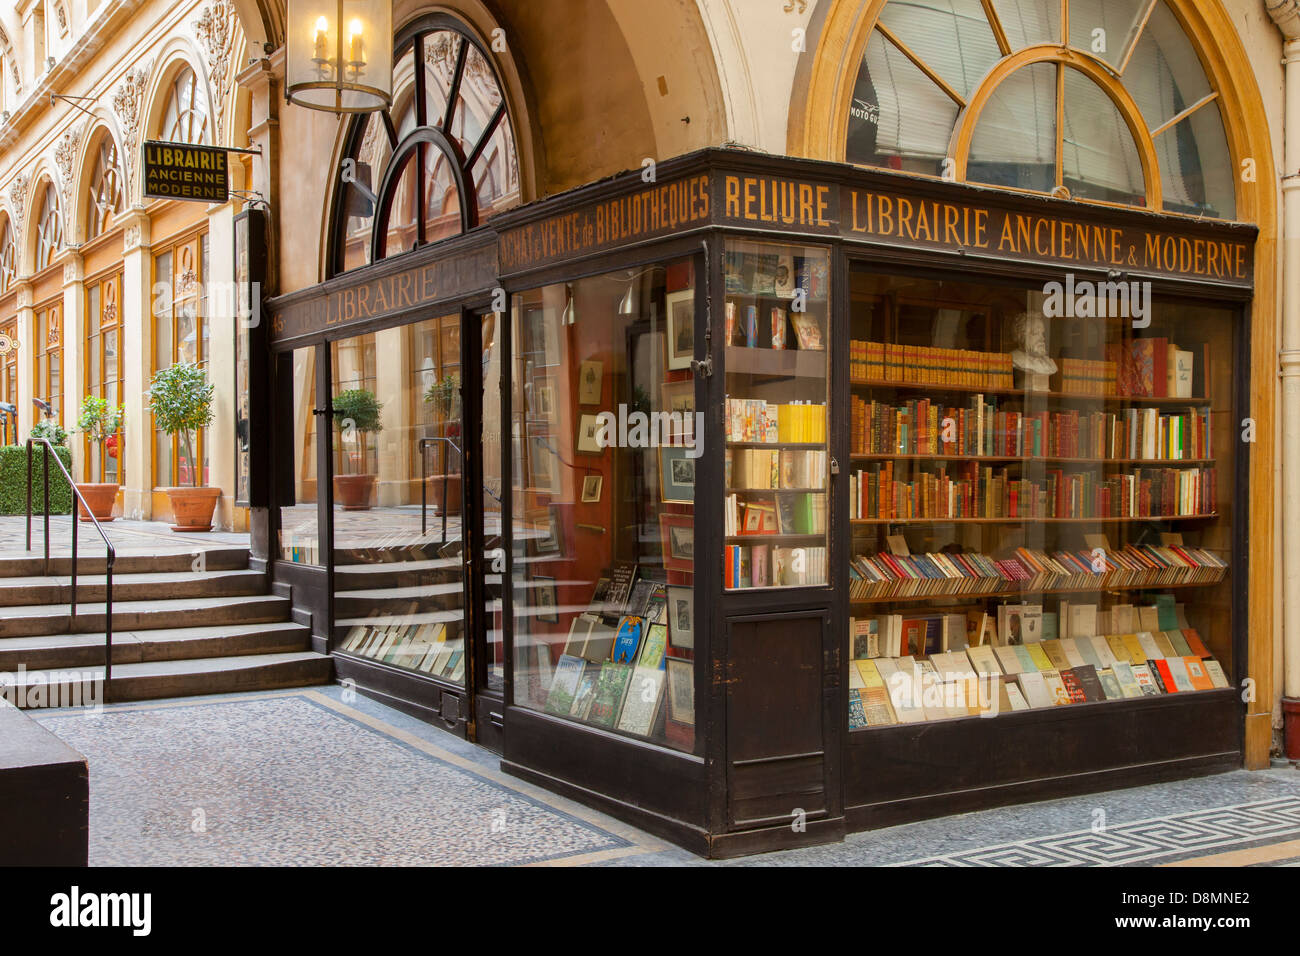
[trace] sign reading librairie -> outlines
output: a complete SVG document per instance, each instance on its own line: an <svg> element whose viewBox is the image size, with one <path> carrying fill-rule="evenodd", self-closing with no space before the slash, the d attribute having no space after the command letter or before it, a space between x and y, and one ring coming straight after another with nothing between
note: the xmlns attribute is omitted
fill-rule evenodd
<svg viewBox="0 0 1300 956"><path fill-rule="evenodd" d="M144 198L167 199L213 203L225 203L229 196L229 177L227 153L224 149L189 144L148 141L143 144Z"/></svg>

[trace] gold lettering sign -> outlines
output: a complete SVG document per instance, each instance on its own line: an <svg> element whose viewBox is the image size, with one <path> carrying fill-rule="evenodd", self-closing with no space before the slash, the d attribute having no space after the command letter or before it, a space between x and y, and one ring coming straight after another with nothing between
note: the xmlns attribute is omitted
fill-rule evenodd
<svg viewBox="0 0 1300 956"><path fill-rule="evenodd" d="M215 203L226 203L229 193L229 177L226 151L218 148L183 144L148 141L143 144L144 197Z"/></svg>

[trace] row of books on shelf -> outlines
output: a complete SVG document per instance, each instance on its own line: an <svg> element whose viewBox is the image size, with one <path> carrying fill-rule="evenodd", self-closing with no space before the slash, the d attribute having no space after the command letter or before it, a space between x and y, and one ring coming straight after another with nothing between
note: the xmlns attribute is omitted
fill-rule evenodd
<svg viewBox="0 0 1300 956"><path fill-rule="evenodd" d="M300 535L291 530L280 530L280 550L282 560L303 564L316 565L322 564L319 545L319 538L315 535Z"/></svg>
<svg viewBox="0 0 1300 956"><path fill-rule="evenodd" d="M762 490L822 488L826 483L828 454L825 450L811 449L783 449L729 448L725 450L724 473L724 485L730 488Z"/></svg>
<svg viewBox="0 0 1300 956"><path fill-rule="evenodd" d="M825 343L819 317L805 310L788 309L784 306L770 306L765 309L766 327L761 327L759 307L755 305L741 306L733 301L727 301L725 308L727 344L747 348L793 349L825 351Z"/></svg>
<svg viewBox="0 0 1300 956"><path fill-rule="evenodd" d="M938 404L927 398L901 403L867 401L854 395L851 410L851 447L854 455L903 455L1084 458L1170 460L1213 458L1210 408L1163 411L1155 407L1129 408L1116 412L1043 411L1035 413L1000 410L997 400L975 395L966 407Z"/></svg>
<svg viewBox="0 0 1300 956"><path fill-rule="evenodd" d="M347 633L340 647L348 653L457 682L463 679L465 665L462 637L449 638L451 633L446 622L414 622L399 620L354 625Z"/></svg>
<svg viewBox="0 0 1300 956"><path fill-rule="evenodd" d="M1007 353L850 340L850 379L856 382L887 382L998 389L1013 388L1013 368L1011 355Z"/></svg>
<svg viewBox="0 0 1300 956"><path fill-rule="evenodd" d="M771 497L761 500L741 500L739 494L728 495L725 500L724 535L803 535L824 534L827 529L827 496L820 492L799 492L775 493Z"/></svg>
<svg viewBox="0 0 1300 956"><path fill-rule="evenodd" d="M1182 349L1164 337L1143 337L1105 345L1105 359L1088 359L1064 357L1058 360L1057 390L1065 393L1104 396L1164 397L1192 397L1195 371L1195 352Z"/></svg>
<svg viewBox="0 0 1300 956"><path fill-rule="evenodd" d="M826 439L826 404L800 403L776 403L758 399L726 398L726 440L730 442L765 443L824 443Z"/></svg>
<svg viewBox="0 0 1300 956"><path fill-rule="evenodd" d="M975 552L856 555L850 561L850 599L856 601L903 598L993 594L1015 589L1029 592L1042 591L1216 584L1226 576L1227 562L1209 550L1183 545L1129 544L1120 549L1094 548L1075 551L1060 550L1053 553L1021 547L1003 558Z"/></svg>
<svg viewBox="0 0 1300 956"><path fill-rule="evenodd" d="M732 249L724 254L724 283L727 294L770 296L790 298L798 291L803 291L806 299L824 299L829 293L829 264L826 254L800 256L789 253L741 251Z"/></svg>
<svg viewBox="0 0 1300 956"><path fill-rule="evenodd" d="M823 585L827 582L828 564L828 549L823 546L805 546L789 547L755 544L751 545L728 545L724 547L724 587L729 589L812 586Z"/></svg>
<svg viewBox="0 0 1300 956"><path fill-rule="evenodd" d="M1058 468L1045 470L1043 479L1015 478L1004 468L980 467L972 461L957 465L956 475L949 474L949 466L887 461L850 473L850 519L883 520L1001 518L1051 519L1196 517L1213 515L1217 498L1217 470L1213 467L1181 469L1136 469L1127 473L1100 475L1090 472L1072 474Z"/></svg>

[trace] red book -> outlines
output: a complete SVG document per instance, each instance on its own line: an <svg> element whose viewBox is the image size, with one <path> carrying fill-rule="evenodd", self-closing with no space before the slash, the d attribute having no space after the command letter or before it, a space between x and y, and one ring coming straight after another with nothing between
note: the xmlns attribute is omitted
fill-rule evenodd
<svg viewBox="0 0 1300 956"><path fill-rule="evenodd" d="M1148 664L1153 664L1157 669L1164 684L1167 693L1173 693L1178 692L1179 688L1177 687L1167 662L1164 658L1153 661L1148 661Z"/></svg>
<svg viewBox="0 0 1300 956"><path fill-rule="evenodd" d="M1195 656L1203 659L1212 657L1212 654L1200 638L1195 629L1184 629L1181 633Z"/></svg>

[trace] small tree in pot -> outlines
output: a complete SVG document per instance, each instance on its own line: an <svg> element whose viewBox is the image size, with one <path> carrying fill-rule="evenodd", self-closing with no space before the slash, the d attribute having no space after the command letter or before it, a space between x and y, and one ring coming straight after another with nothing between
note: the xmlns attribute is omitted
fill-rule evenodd
<svg viewBox="0 0 1300 956"><path fill-rule="evenodd" d="M378 402L373 392L366 389L350 389L339 393L332 400L334 420L340 431L341 458L345 463L353 457L348 451L350 446L359 448L359 468L357 474L348 469L348 473L336 475L334 479L335 495L344 510L368 510L371 506L371 499L377 476L372 473L363 473L368 458L365 435L382 431L382 404Z"/></svg>
<svg viewBox="0 0 1300 956"><path fill-rule="evenodd" d="M424 400L442 427L442 436L449 439L459 447L461 438L459 416L460 376L450 371L426 389ZM459 472L459 454L446 442L441 442L440 456L443 466L441 473L430 475L428 479L434 507L441 512L459 513L461 498L461 476Z"/></svg>
<svg viewBox="0 0 1300 956"><path fill-rule="evenodd" d="M105 482L107 443L110 438L116 436L122 428L125 413L123 406L111 407L106 400L95 396L86 396L83 400L77 428L99 452L98 459L99 467L98 482L77 483L77 488L95 518L102 522L113 520L113 510L120 485L116 482ZM90 521L90 516L82 513L81 520Z"/></svg>
<svg viewBox="0 0 1300 956"><path fill-rule="evenodd" d="M173 511L175 531L210 531L213 513L222 489L198 485L199 471L195 459L195 437L198 430L211 424L213 417L212 408L215 386L208 382L204 370L194 363L178 363L156 373L150 387L151 410L158 428L170 436L180 435L190 467L191 487L166 487Z"/></svg>

